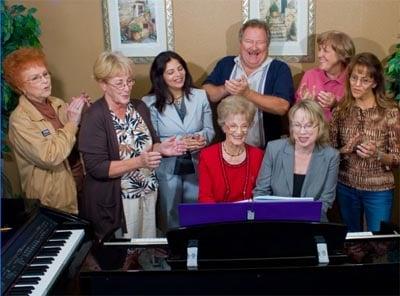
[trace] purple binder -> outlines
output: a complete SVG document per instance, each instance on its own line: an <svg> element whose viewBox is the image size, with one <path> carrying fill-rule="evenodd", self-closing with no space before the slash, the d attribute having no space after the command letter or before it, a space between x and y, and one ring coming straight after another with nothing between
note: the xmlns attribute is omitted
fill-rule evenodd
<svg viewBox="0 0 400 296"><path fill-rule="evenodd" d="M180 225L182 227L194 225L225 222L256 220L287 220L320 222L322 201L294 201L296 202L281 201L269 202L251 202L229 203L205 204L182 204L178 205Z"/></svg>

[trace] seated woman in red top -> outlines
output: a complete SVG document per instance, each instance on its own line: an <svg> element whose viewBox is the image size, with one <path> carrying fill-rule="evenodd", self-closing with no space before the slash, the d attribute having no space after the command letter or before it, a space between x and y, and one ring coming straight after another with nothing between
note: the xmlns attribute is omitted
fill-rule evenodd
<svg viewBox="0 0 400 296"><path fill-rule="evenodd" d="M245 143L247 132L253 120L256 109L252 103L240 96L229 96L220 103L217 108L218 122L226 136L224 141L205 148L200 152L198 169L199 173L199 202L204 203L231 202L238 201L251 198L262 160L264 151L260 149Z"/></svg>

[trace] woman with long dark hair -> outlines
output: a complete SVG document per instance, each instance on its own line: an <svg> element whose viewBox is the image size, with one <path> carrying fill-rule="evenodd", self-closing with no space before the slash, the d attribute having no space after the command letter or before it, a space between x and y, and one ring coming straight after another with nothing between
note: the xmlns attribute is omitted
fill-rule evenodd
<svg viewBox="0 0 400 296"><path fill-rule="evenodd" d="M211 110L205 91L193 87L192 79L186 63L182 57L173 51L167 51L159 54L152 63L150 75L152 85L149 94L142 99L150 109L152 123L161 141L175 135L185 141L188 151L184 156L163 158L156 174L159 181L159 191L158 226L164 232L170 228L179 226L178 211L178 203L184 203L197 202L198 190L198 179L197 172L198 152L210 142L214 135Z"/></svg>

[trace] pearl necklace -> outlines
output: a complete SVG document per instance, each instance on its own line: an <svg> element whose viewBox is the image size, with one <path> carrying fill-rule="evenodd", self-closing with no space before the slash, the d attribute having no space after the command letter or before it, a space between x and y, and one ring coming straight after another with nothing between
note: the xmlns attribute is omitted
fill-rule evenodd
<svg viewBox="0 0 400 296"><path fill-rule="evenodd" d="M239 152L235 154L231 154L226 148L225 143L224 141L222 144L223 151L228 155L232 157L236 157L241 155L245 150L245 148L244 147L240 147Z"/></svg>

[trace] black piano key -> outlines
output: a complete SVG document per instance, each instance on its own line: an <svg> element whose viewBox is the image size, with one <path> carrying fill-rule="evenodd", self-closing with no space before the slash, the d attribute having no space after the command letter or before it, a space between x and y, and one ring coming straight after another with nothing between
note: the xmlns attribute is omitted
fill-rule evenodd
<svg viewBox="0 0 400 296"><path fill-rule="evenodd" d="M60 252L61 248L57 247L52 247L48 248L44 248L40 250L37 256L55 256Z"/></svg>
<svg viewBox="0 0 400 296"><path fill-rule="evenodd" d="M62 231L58 232L54 232L50 238L51 239L68 239L72 234L72 232L70 231Z"/></svg>
<svg viewBox="0 0 400 296"><path fill-rule="evenodd" d="M9 295L29 295L29 293L35 288L32 286L24 286L16 287L14 286L10 291Z"/></svg>
<svg viewBox="0 0 400 296"><path fill-rule="evenodd" d="M48 268L48 266L30 266L25 270L24 275L44 275Z"/></svg>
<svg viewBox="0 0 400 296"><path fill-rule="evenodd" d="M47 247L60 247L65 245L66 241L64 240L56 240L52 241L47 241L44 246Z"/></svg>
<svg viewBox="0 0 400 296"><path fill-rule="evenodd" d="M38 282L42 279L39 277L24 277L20 278L17 282L16 285L23 285L34 284L38 284Z"/></svg>
<svg viewBox="0 0 400 296"><path fill-rule="evenodd" d="M19 291L20 292L16 291L18 292L11 292L6 295L17 296L29 296L31 293L31 291L27 292L23 292Z"/></svg>
<svg viewBox="0 0 400 296"><path fill-rule="evenodd" d="M54 260L54 258L48 257L45 257L41 258L36 258L30 263L33 264L51 264Z"/></svg>

